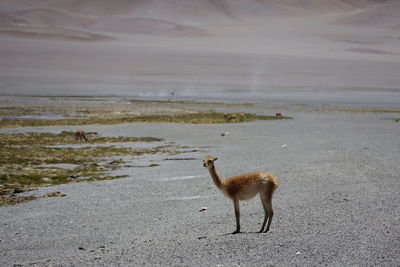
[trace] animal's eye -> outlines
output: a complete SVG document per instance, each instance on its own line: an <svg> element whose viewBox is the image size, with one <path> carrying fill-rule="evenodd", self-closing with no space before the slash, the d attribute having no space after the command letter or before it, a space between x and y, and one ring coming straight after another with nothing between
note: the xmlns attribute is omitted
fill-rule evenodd
<svg viewBox="0 0 400 267"><path fill-rule="evenodd" d="M209 160L208 159L208 163L211 163L213 161Z"/></svg>

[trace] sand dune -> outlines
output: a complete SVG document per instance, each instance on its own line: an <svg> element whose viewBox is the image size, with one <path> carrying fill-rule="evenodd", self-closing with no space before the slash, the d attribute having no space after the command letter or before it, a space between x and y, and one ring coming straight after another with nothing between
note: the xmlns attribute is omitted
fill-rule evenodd
<svg viewBox="0 0 400 267"><path fill-rule="evenodd" d="M206 35L204 30L195 27L174 23L169 22L161 20L151 19L132 19L128 18L124 19L114 18L99 18L88 26L88 30L89 29L102 32L106 31L107 32L128 33L137 34L151 34L165 36L183 36L187 37L194 36L202 36Z"/></svg>
<svg viewBox="0 0 400 267"><path fill-rule="evenodd" d="M28 20L32 24L42 25L57 26L75 28L85 28L90 22L93 18L69 13L61 12L63 11L54 10L43 8L38 8L34 9L30 9L19 11L11 12L7 14L16 18L22 18Z"/></svg>
<svg viewBox="0 0 400 267"><path fill-rule="evenodd" d="M383 5L360 10L354 14L352 14L338 20L338 23L345 25L360 27L368 27L385 28L400 31L400 3L397 4Z"/></svg>
<svg viewBox="0 0 400 267"><path fill-rule="evenodd" d="M382 1L366 0L306 0L302 1L288 0L222 0L218 1L206 0L166 0L162 1L154 0L122 0L118 1L108 0L65 0L51 1L45 0L31 1L27 0L9 1L1 0L0 5L0 25L9 27L18 26L17 32L31 32L35 25L68 28L80 31L92 31L171 36L203 36L207 34L201 26L216 24L231 24L294 17L311 16L327 14L345 14L338 23L348 25L386 27L397 30L400 23L400 19L398 15L400 8L393 0ZM27 30L20 28L26 26ZM38 27L39 31L44 27Z"/></svg>
<svg viewBox="0 0 400 267"><path fill-rule="evenodd" d="M62 28L68 28L70 33L79 31L89 32L87 31L104 32L125 33L148 34L167 36L200 36L204 35L204 31L196 27L184 25L156 19L143 19L131 18L92 16L88 16L69 13L58 10L54 10L46 8L38 8L9 12L0 16L0 27L3 26L1 32L5 32L4 26L7 26L9 32L13 30L20 33L27 32L33 33L35 28L38 32L37 36L48 36L48 32L55 27ZM63 35L66 36L69 34L65 31Z"/></svg>
<svg viewBox="0 0 400 267"><path fill-rule="evenodd" d="M349 11L359 8L363 2L370 2L359 0L352 1L338 0L305 0L301 1L291 0L221 0L217 1L213 0L165 0L161 1L155 0L138 0L134 1L124 0L116 2L111 0L91 0L87 1L73 0L63 0L47 6L54 8L60 9L79 14L101 16L109 16L122 15L132 17L140 17L153 18L190 23L207 23L219 21L224 21L228 18L233 19L254 18L252 19L262 18L269 16L275 17L285 15L338 12Z"/></svg>
<svg viewBox="0 0 400 267"><path fill-rule="evenodd" d="M29 38L32 39L52 39L57 40L80 41L109 41L114 39L112 37L100 34L96 34L91 32L81 31L60 27L50 26L35 26L13 27L6 27L2 26L4 27L0 27L0 34L3 34L15 37Z"/></svg>
<svg viewBox="0 0 400 267"><path fill-rule="evenodd" d="M102 41L114 39L114 38L101 34L90 32L86 27L93 19L87 17L65 13L60 11L42 8L36 8L34 9L27 9L0 13L0 34L10 35L16 37L20 37L38 39L53 39L79 41Z"/></svg>
<svg viewBox="0 0 400 267"><path fill-rule="evenodd" d="M85 1L75 0L63 0L53 3L45 5L49 7L83 15L106 16L121 16L155 18L164 20L209 23L217 20L249 18L264 18L267 16L296 15L346 12L353 11L378 5L396 4L396 0L306 0L299 1L297 0L194 0L189 1L185 0L136 0L132 1L128 0L121 0L117 2L112 0L89 0Z"/></svg>
<svg viewBox="0 0 400 267"><path fill-rule="evenodd" d="M13 11L5 13L0 13L0 26L3 30L1 32L6 32L4 26L8 27L7 33L15 27L14 31L19 33L26 32L33 33L36 27L38 31L37 36L47 36L47 33L43 32L44 26L48 26L52 28L57 27L73 29L76 31L85 31L125 33L146 34L168 36L201 36L205 35L204 30L192 26L179 24L158 19L121 17L115 16L89 16L78 14L69 13L64 11L45 8L38 8L34 9L30 9L17 11Z"/></svg>
<svg viewBox="0 0 400 267"><path fill-rule="evenodd" d="M46 4L53 3L58 0L11 0L13 1L7 0L0 0L0 11L5 12L19 11L22 10L36 8L42 6Z"/></svg>

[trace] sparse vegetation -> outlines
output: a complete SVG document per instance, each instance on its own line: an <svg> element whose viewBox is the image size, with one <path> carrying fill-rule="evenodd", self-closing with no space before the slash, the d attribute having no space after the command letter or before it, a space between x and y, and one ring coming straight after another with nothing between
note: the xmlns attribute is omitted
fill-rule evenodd
<svg viewBox="0 0 400 267"><path fill-rule="evenodd" d="M135 149L130 147L100 146L56 147L58 145L62 145L75 143L73 132L63 132L59 134L47 133L32 133L0 134L0 205L15 204L37 198L33 196L22 196L16 195L33 189L37 186L62 184L72 182L100 180L107 180L125 177L108 175L107 173L121 166L125 162L122 160L112 160L108 161L107 158L117 156L151 154L161 153L168 155L174 155L178 154L178 147L170 144L156 147ZM102 137L96 133L92 133L92 142L96 144L112 142L161 141L161 139L149 137L142 138L128 137ZM57 167L57 164L69 164L73 168L67 168ZM45 166L50 164L56 164L56 166ZM157 164L152 164L147 167L153 167Z"/></svg>
<svg viewBox="0 0 400 267"><path fill-rule="evenodd" d="M202 123L206 124L217 123L225 123L224 113L213 111L192 111L184 113L163 115L159 114L139 115L131 115L122 113L114 114L90 113L90 117L83 119L72 118L57 120L33 120L11 119L4 119L0 120L0 127L4 128L19 127L24 127L29 126L33 127L40 126L74 125L105 124L118 124L123 123L146 122L164 122L187 123L198 124ZM233 121L236 122L242 122L258 120L265 120L288 119L291 117L282 117L258 115L246 113L244 121Z"/></svg>
<svg viewBox="0 0 400 267"><path fill-rule="evenodd" d="M31 190L38 186L56 185L64 183L121 178L118 176L109 176L109 172L125 164L124 160L115 160L115 157L122 157L126 155L138 155L162 153L168 155L175 155L182 152L185 147L173 145L150 146L146 148L134 149L128 146L96 145L101 144L123 142L150 142L163 141L159 138L149 137L104 137L94 132L85 132L89 142L80 143L75 138L75 132L69 131L58 133L31 133L0 134L0 205L17 203L33 199L33 196L23 196L17 194ZM241 112L240 108L251 104L218 103L187 101L163 101L119 100L103 98L99 100L92 97L41 97L39 101L34 100L28 103L26 101L2 102L0 108L0 128L73 125L106 124L113 124L143 122L160 122L204 124L219 123L237 123L258 120L266 120L289 119L289 117L264 116ZM214 107L219 108L229 108L231 115L237 119L227 121L223 113L207 109ZM156 167L155 162L141 167ZM65 102L58 100L65 98ZM110 157L114 158L107 163Z"/></svg>
<svg viewBox="0 0 400 267"><path fill-rule="evenodd" d="M90 104L77 102L71 103L66 102L56 104L52 102L53 98L49 98L49 102L45 104L41 103L40 104L22 105L19 103L4 103L0 110L0 128L7 128L31 126L31 127L42 126L77 125L102 124L113 124L143 122L164 122L187 123L225 123L224 113L211 110L207 110L212 107L217 107L238 108L253 105L247 103L243 104L208 102L182 101L151 101L137 100L121 101L117 103L110 101L105 104L101 102L91 101ZM257 120L284 119L289 117L276 118L275 116L263 116L251 114L245 114L242 111L230 112L240 119L240 114L244 115L244 119L231 122L243 122ZM47 114L48 118L41 118ZM31 116L27 120L27 116Z"/></svg>
<svg viewBox="0 0 400 267"><path fill-rule="evenodd" d="M32 132L9 134L0 134L0 147L5 146L21 146L25 145L34 146L46 145L46 146L67 144L76 143L74 132L68 131L64 131L58 134L45 132ZM97 144L119 142L147 142L164 141L160 138L148 137L127 137L123 136L115 137L104 137L95 132L90 132L86 133L89 138L87 144Z"/></svg>
<svg viewBox="0 0 400 267"><path fill-rule="evenodd" d="M400 122L400 118L383 118L386 120L392 120L396 122Z"/></svg>

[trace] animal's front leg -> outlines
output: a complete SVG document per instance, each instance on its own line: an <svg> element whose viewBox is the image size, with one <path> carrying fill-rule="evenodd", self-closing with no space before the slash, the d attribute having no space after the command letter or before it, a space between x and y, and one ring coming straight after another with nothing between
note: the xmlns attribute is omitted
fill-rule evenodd
<svg viewBox="0 0 400 267"><path fill-rule="evenodd" d="M266 223L268 219L268 212L267 205L265 203L265 199L263 199L263 195L261 194L260 193L262 205L264 210L264 220L262 224L261 231L260 229L259 233L262 233L266 224Z"/></svg>
<svg viewBox="0 0 400 267"><path fill-rule="evenodd" d="M236 230L231 234L235 234L240 233L240 215L239 204L239 200L233 200L234 204L235 213L236 221Z"/></svg>

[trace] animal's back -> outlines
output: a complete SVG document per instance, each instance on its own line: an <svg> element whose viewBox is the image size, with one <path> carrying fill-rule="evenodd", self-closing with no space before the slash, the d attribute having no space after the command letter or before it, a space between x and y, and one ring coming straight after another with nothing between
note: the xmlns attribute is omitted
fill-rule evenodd
<svg viewBox="0 0 400 267"><path fill-rule="evenodd" d="M249 199L253 197L259 193L261 188L266 188L264 187L272 186L274 191L278 185L277 179L272 175L266 172L251 172L253 173L248 173L224 179L224 183L226 187L226 193L228 197L233 198L235 197L241 200Z"/></svg>

